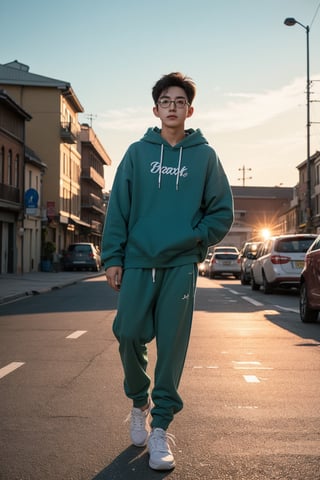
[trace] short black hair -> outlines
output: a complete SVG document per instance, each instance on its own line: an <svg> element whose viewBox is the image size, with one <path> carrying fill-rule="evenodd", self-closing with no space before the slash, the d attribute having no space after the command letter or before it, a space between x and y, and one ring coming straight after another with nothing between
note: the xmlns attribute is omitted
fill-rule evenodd
<svg viewBox="0 0 320 480"><path fill-rule="evenodd" d="M191 105L196 93L196 87L194 81L190 78L186 76L179 72L173 72L163 76L157 81L152 90L152 97L156 105L162 92L173 86L176 86L181 88L185 91L188 101Z"/></svg>

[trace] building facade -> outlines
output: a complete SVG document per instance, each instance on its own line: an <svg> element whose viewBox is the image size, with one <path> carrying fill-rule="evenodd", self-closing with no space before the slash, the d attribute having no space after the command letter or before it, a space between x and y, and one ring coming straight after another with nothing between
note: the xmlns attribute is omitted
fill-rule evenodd
<svg viewBox="0 0 320 480"><path fill-rule="evenodd" d="M75 225L80 224L81 202L80 184L81 158L77 143L80 129L78 118L78 113L83 112L83 108L69 83L30 73L29 67L17 61L0 66L0 87L5 88L15 101L33 117L26 128L26 141L28 146L42 159L48 168L47 174L43 178L43 205L47 211L46 220L43 225L43 240L52 242L56 247L57 252L62 250L75 239Z"/></svg>
<svg viewBox="0 0 320 480"><path fill-rule="evenodd" d="M278 234L285 233L285 225L282 216L290 207L293 196L293 188L278 187L231 186L234 199L235 221L230 231L223 241L223 244L233 245L239 248L247 241L261 241L266 230L274 235Z"/></svg>
<svg viewBox="0 0 320 480"><path fill-rule="evenodd" d="M82 233L80 240L85 239L100 247L101 239L106 209L106 204L103 195L103 190L105 185L104 174L105 166L111 165L111 160L94 131L89 125L83 124L80 131L79 144L81 151L82 166L81 171L81 218L89 227L89 231L87 227L82 228Z"/></svg>
<svg viewBox="0 0 320 480"><path fill-rule="evenodd" d="M24 203L24 167L25 145L25 123L31 120L31 116L13 100L9 94L4 90L0 90L0 273L18 273L23 271Z"/></svg>
<svg viewBox="0 0 320 480"><path fill-rule="evenodd" d="M28 112L32 118L26 127L25 135L27 144L31 151L47 165L47 172L41 177L42 199L41 256L46 256L42 248L49 245L54 246L55 254L60 255L72 242L91 241L99 246L105 211L102 190L104 186L104 165L111 165L111 160L91 128L81 126L77 116L84 110L69 82L54 79L30 72L27 65L15 61L0 66L0 88L5 88L20 108ZM29 214L27 221L32 221ZM32 263L28 268L34 268Z"/></svg>
<svg viewBox="0 0 320 480"><path fill-rule="evenodd" d="M320 232L320 152L316 151L313 155L310 156L310 182L308 182L308 162L305 160L297 166L299 173L299 182L297 188L298 216L297 220L299 231L305 231L308 227L307 223L308 219L308 196L311 201L311 212L310 210L311 228L311 232ZM310 193L308 190L310 187Z"/></svg>
<svg viewBox="0 0 320 480"><path fill-rule="evenodd" d="M22 245L22 273L38 271L40 266L41 258L42 228L42 223L45 213L42 207L43 185L43 180L47 167L33 151L26 146L25 151L24 178L24 205Z"/></svg>

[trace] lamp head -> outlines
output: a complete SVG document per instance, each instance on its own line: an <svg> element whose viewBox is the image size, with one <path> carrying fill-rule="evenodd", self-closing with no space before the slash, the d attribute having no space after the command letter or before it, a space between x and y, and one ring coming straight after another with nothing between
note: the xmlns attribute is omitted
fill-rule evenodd
<svg viewBox="0 0 320 480"><path fill-rule="evenodd" d="M284 24L287 26L293 26L298 22L294 19L296 18L289 17L284 20Z"/></svg>

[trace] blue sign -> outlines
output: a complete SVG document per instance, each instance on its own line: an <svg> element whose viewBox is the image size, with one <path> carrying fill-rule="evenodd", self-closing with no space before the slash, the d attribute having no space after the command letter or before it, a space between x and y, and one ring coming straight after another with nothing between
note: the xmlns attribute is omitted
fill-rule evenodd
<svg viewBox="0 0 320 480"><path fill-rule="evenodd" d="M28 208L38 208L39 195L37 191L35 189L31 188L25 192L24 197L25 207Z"/></svg>

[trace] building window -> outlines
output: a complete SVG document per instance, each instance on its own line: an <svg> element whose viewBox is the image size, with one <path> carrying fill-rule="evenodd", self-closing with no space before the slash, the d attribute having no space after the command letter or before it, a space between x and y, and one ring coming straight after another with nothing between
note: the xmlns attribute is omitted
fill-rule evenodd
<svg viewBox="0 0 320 480"><path fill-rule="evenodd" d="M4 183L4 158L5 154L4 151L4 147L2 147L0 151L0 183Z"/></svg>
<svg viewBox="0 0 320 480"><path fill-rule="evenodd" d="M10 149L8 152L7 171L7 183L8 185L12 185L12 152Z"/></svg>
<svg viewBox="0 0 320 480"><path fill-rule="evenodd" d="M316 180L315 184L317 185L320 184L320 164L319 164L317 165L316 166Z"/></svg>
<svg viewBox="0 0 320 480"><path fill-rule="evenodd" d="M16 188L20 187L19 186L19 154L17 154L15 158L14 165L14 183L13 183Z"/></svg>

